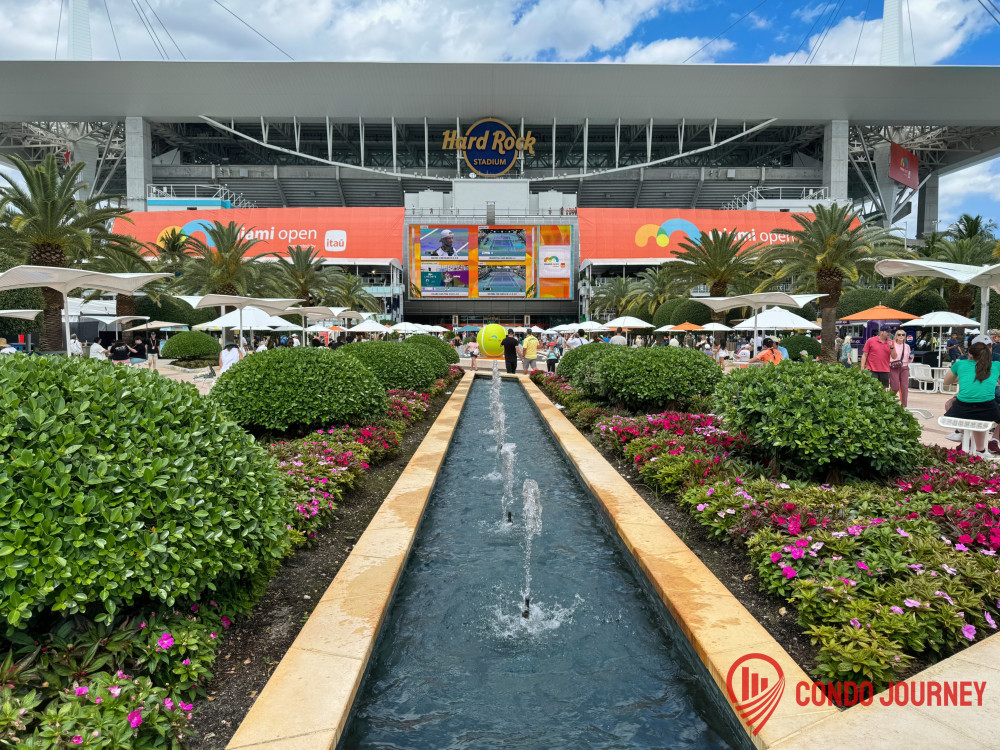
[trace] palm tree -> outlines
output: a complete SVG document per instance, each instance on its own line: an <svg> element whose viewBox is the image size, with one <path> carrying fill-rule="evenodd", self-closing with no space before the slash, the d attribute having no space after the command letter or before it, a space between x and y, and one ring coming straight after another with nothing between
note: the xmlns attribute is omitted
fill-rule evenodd
<svg viewBox="0 0 1000 750"><path fill-rule="evenodd" d="M765 248L759 256L762 268L773 269L773 281L790 277L795 279L798 289L813 291L825 295L819 299L822 319L822 359L828 362L834 362L836 312L845 279L858 280L859 264L898 256L905 252L901 239L879 224L861 220L850 205L832 205L828 207L818 203L812 209L814 216L792 214L793 218L801 228L793 230L777 229L773 231L789 235L790 241Z"/></svg>
<svg viewBox="0 0 1000 750"><path fill-rule="evenodd" d="M622 311L628 308L630 304L629 299L634 292L633 283L625 278L617 277L609 282L597 286L592 296L590 306L594 312L603 313L611 313L612 317L618 317Z"/></svg>
<svg viewBox="0 0 1000 750"><path fill-rule="evenodd" d="M992 243L985 235L973 235L955 240L948 239L940 241L932 253L926 255L926 259L975 266L989 265L993 260ZM951 280L935 279L934 284L940 284L945 288L949 311L967 317L971 311L979 289L971 285L961 284Z"/></svg>
<svg viewBox="0 0 1000 750"><path fill-rule="evenodd" d="M348 274L339 274L340 278L335 281L333 287L325 296L326 303L332 306L346 307L358 311L378 312L381 308L379 300L366 290L362 281L359 277Z"/></svg>
<svg viewBox="0 0 1000 750"><path fill-rule="evenodd" d="M120 246L112 246L102 249L99 255L87 268L106 273L148 273L161 271L158 263L155 268L142 254L150 254L149 248L133 240ZM119 293L116 296L116 317L135 315L135 295ZM154 299L158 296L157 288L163 288L162 280L145 286L145 292Z"/></svg>
<svg viewBox="0 0 1000 750"><path fill-rule="evenodd" d="M676 287L677 275L676 264L665 263L654 269L648 269L641 272L631 288L632 289L628 303L630 307L637 308L645 307L651 315L658 307L672 296Z"/></svg>
<svg viewBox="0 0 1000 750"><path fill-rule="evenodd" d="M189 255L189 246L190 238L175 228L161 237L157 243L149 247L150 251L155 253L159 259L161 271L178 275L182 272L184 264Z"/></svg>
<svg viewBox="0 0 1000 750"><path fill-rule="evenodd" d="M85 165L81 163L74 164L61 173L55 156L50 154L35 168L17 155L3 155L17 170L24 183L23 187L8 175L0 175L9 184L0 191L0 245L20 261L28 264L63 268L72 266L92 256L97 243L105 247L124 242L123 238L110 232L109 227L112 219L128 214L127 210L110 206L109 196L99 195L79 199L87 185L77 180ZM61 309L63 304L62 295L54 289L42 287L43 317L40 344L42 350L56 351L64 347Z"/></svg>
<svg viewBox="0 0 1000 750"><path fill-rule="evenodd" d="M247 254L260 240L252 238L252 231L234 221L224 225L214 220L211 226L205 230L209 240L208 244L194 237L187 240L188 256L183 265L183 270L178 286L191 293L200 294L248 295L258 286L262 273L262 264L254 257Z"/></svg>
<svg viewBox="0 0 1000 750"><path fill-rule="evenodd" d="M714 229L709 232L702 232L698 243L688 240L682 243L677 258L677 281L686 293L696 286L703 285L709 287L709 295L713 297L725 296L730 286L743 280L757 272L759 268L759 251L756 245L750 246L746 239L739 236L739 231L723 232Z"/></svg>
<svg viewBox="0 0 1000 750"><path fill-rule="evenodd" d="M980 238L995 240L994 233L997 227L995 221L987 221L980 215L973 216L964 212L949 229L947 235L956 240Z"/></svg>
<svg viewBox="0 0 1000 750"><path fill-rule="evenodd" d="M270 265L266 286L274 296L303 299L305 306L318 305L338 283L342 283L342 275L339 268L325 266L320 256L320 251L312 247L288 246L287 256L279 253L271 253L279 262Z"/></svg>

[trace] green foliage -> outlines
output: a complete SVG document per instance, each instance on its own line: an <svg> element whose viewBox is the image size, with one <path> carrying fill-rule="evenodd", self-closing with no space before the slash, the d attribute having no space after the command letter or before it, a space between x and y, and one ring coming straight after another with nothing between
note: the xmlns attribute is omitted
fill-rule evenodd
<svg viewBox="0 0 1000 750"><path fill-rule="evenodd" d="M219 316L218 308L209 308L195 309L184 301L167 296L162 296L156 301L146 296L135 297L135 314L149 317L150 319L185 324L191 326L210 321Z"/></svg>
<svg viewBox="0 0 1000 750"><path fill-rule="evenodd" d="M558 363L557 368L557 373L560 377L567 378L572 378L578 368L585 362L594 356L601 356L598 350L602 349L608 345L598 342L592 342L571 350L565 351Z"/></svg>
<svg viewBox="0 0 1000 750"><path fill-rule="evenodd" d="M221 348L217 339L206 333L199 331L188 331L174 334L165 342L161 351L161 356L165 359L201 359L218 358Z"/></svg>
<svg viewBox="0 0 1000 750"><path fill-rule="evenodd" d="M192 386L167 380L152 372L76 358L0 357L0 508L0 560L5 582L0 614L11 626L24 626L32 616L49 610L65 614L97 612L96 621L106 622L122 607L151 598L172 606L177 599L192 598L231 579L242 579L284 554L287 548L286 513L280 479L272 463L249 435L232 423L212 401L202 399Z"/></svg>
<svg viewBox="0 0 1000 750"><path fill-rule="evenodd" d="M633 351L619 346L603 345L595 348L583 362L576 367L570 380L572 386L578 389L586 397L592 399L600 398L602 393L602 383L598 367L601 361L608 355L624 351L629 352ZM578 351L589 348L585 346L573 351Z"/></svg>
<svg viewBox="0 0 1000 750"><path fill-rule="evenodd" d="M441 351L434 347L422 343L411 346L432 369L436 378L440 379L448 377L450 370L450 365ZM454 348L449 346L448 348L455 352Z"/></svg>
<svg viewBox="0 0 1000 750"><path fill-rule="evenodd" d="M711 322L711 311L706 305L691 299L685 299L673 310L669 324L674 326L679 325L685 322L689 322L698 325L702 325Z"/></svg>
<svg viewBox="0 0 1000 750"><path fill-rule="evenodd" d="M658 347L643 349L628 349L618 346L616 351L603 357L596 369L596 377L600 383L600 394L605 400L631 410L642 411L656 411L685 406L692 397L710 395L723 374L720 367L709 357L698 351L676 347Z"/></svg>
<svg viewBox="0 0 1000 750"><path fill-rule="evenodd" d="M433 385L436 378L433 365L421 352L420 346L408 346L402 343L373 341L356 343L337 348L335 356L353 359L371 371L384 390L398 389L428 392Z"/></svg>
<svg viewBox="0 0 1000 750"><path fill-rule="evenodd" d="M37 289L19 289L0 292L0 309L8 310L13 309L43 309L42 292ZM39 317L34 320L25 320L0 317L0 336L11 338L19 334L37 334L40 330ZM6 271L20 264L16 259L0 250L0 272Z"/></svg>
<svg viewBox="0 0 1000 750"><path fill-rule="evenodd" d="M211 392L211 399L219 403L234 420L243 426L271 430L305 429L340 424L362 424L385 417L387 406L384 390L370 370L356 362L343 361L326 348L300 347L283 347L249 355L231 367L220 377Z"/></svg>
<svg viewBox="0 0 1000 750"><path fill-rule="evenodd" d="M652 321L657 328L667 325L672 325L672 318L674 310L680 305L688 300L683 297L678 297L664 302L657 308Z"/></svg>
<svg viewBox="0 0 1000 750"><path fill-rule="evenodd" d="M948 306L946 300L935 291L927 290L918 293L909 299L904 301L907 289L901 287L894 290L886 299L885 303L888 307L915 315L922 316L935 311L947 310Z"/></svg>
<svg viewBox="0 0 1000 750"><path fill-rule="evenodd" d="M426 334L417 334L407 338L404 342L408 345L417 345L431 348L440 353L448 364L459 364L459 356L457 350L449 343L437 337Z"/></svg>
<svg viewBox="0 0 1000 750"><path fill-rule="evenodd" d="M800 352L804 350L809 354L810 358L814 358L820 355L821 351L821 344L814 338L803 335L792 335L781 340L779 344L787 349L791 360L797 361L801 361Z"/></svg>
<svg viewBox="0 0 1000 750"><path fill-rule="evenodd" d="M731 372L716 389L716 413L724 415L727 431L744 433L764 456L778 460L785 469L814 475L824 471L887 475L904 471L913 466L919 452L920 427L913 416L867 372L834 365L788 362L776 367L753 367Z"/></svg>
<svg viewBox="0 0 1000 750"><path fill-rule="evenodd" d="M837 318L840 319L882 304L888 305L887 301L890 295L889 291L869 288L855 288L842 294L837 307Z"/></svg>

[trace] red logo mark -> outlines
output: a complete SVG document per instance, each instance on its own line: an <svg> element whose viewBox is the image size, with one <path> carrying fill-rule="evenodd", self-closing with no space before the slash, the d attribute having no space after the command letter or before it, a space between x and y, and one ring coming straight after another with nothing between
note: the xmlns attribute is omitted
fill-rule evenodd
<svg viewBox="0 0 1000 750"><path fill-rule="evenodd" d="M748 727L753 729L752 734L756 736L774 712L782 696L785 684L784 676L780 666L772 657L759 653L750 653L739 658L730 668L726 681L729 698L740 718Z"/></svg>

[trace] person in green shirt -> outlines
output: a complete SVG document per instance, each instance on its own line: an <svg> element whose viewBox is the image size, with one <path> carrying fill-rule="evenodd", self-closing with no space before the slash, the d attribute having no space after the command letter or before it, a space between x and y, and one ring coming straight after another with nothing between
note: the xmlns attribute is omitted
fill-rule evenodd
<svg viewBox="0 0 1000 750"><path fill-rule="evenodd" d="M950 371L946 374L943 381L945 385L958 383L959 387L958 395L946 404L945 416L963 419L1000 423L1000 407L995 399L997 384L1000 379L1000 362L992 360L991 347L978 340L969 347L966 359L959 359L952 363ZM1000 428L994 428L994 439L990 441L989 447L992 452L1000 452ZM980 452L984 451L985 433L975 433L976 449Z"/></svg>

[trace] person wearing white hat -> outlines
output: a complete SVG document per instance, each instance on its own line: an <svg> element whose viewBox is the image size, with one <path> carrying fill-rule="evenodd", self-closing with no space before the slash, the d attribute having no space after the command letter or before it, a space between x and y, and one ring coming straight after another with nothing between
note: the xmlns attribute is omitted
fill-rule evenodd
<svg viewBox="0 0 1000 750"><path fill-rule="evenodd" d="M441 233L440 246L435 252L434 254L439 257L453 257L455 254L455 250L453 245L454 239L454 233L449 229L444 229Z"/></svg>
<svg viewBox="0 0 1000 750"><path fill-rule="evenodd" d="M0 337L0 354L12 354L17 353L17 350L9 345L6 338Z"/></svg>
<svg viewBox="0 0 1000 750"><path fill-rule="evenodd" d="M301 342L297 334L293 334L291 346L296 347L301 346Z"/></svg>

